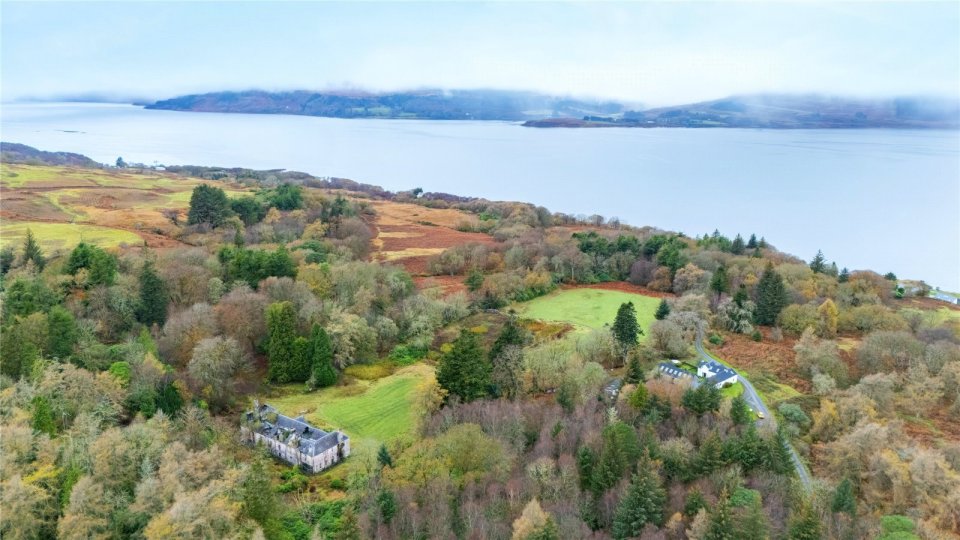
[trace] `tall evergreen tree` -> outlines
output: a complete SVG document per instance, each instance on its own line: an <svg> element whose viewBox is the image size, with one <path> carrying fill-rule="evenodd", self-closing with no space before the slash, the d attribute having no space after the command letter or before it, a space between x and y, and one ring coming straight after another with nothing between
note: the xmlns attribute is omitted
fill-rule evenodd
<svg viewBox="0 0 960 540"><path fill-rule="evenodd" d="M664 320L670 313L670 307L665 297L660 302L654 316L656 320Z"/></svg>
<svg viewBox="0 0 960 540"><path fill-rule="evenodd" d="M72 314L64 308L60 306L53 306L50 311L47 318L48 328L47 353L52 356L63 360L68 359L73 352L73 348L77 341L77 328L76 323Z"/></svg>
<svg viewBox="0 0 960 540"><path fill-rule="evenodd" d="M732 254L738 255L742 255L745 250L745 246L744 241L741 235L737 234L732 243L730 250Z"/></svg>
<svg viewBox="0 0 960 540"><path fill-rule="evenodd" d="M756 237L755 234L751 234L747 243L746 246L747 249L754 249L758 248L758 242Z"/></svg>
<svg viewBox="0 0 960 540"><path fill-rule="evenodd" d="M337 374L332 364L333 356L333 351L329 336L321 326L314 324L311 330L310 349L310 355L312 374L314 384L318 387L327 387L336 383L337 379Z"/></svg>
<svg viewBox="0 0 960 540"><path fill-rule="evenodd" d="M268 334L267 339L267 352L269 364L268 371L268 378L273 381L283 383L289 382L293 380L294 373L290 365L296 353L296 347L295 343L297 336L297 326L296 313L291 302L279 302L269 305L266 313Z"/></svg>
<svg viewBox="0 0 960 540"><path fill-rule="evenodd" d="M755 497L747 503L745 507L737 508L734 512L734 519L735 523L734 528L735 535L738 540L765 540L769 538L769 525L768 520L764 512L760 497Z"/></svg>
<svg viewBox="0 0 960 540"><path fill-rule="evenodd" d="M617 421L606 426L602 433L603 444L593 472L593 488L597 494L616 485L627 471L631 470L641 455L641 449L640 442L635 429L631 426L623 422Z"/></svg>
<svg viewBox="0 0 960 540"><path fill-rule="evenodd" d="M625 380L629 384L637 384L642 383L645 379L638 354L633 354L629 358Z"/></svg>
<svg viewBox="0 0 960 540"><path fill-rule="evenodd" d="M792 457L789 447L789 439L782 425L780 425L775 434L768 442L768 455L766 459L767 464L767 468L776 473L785 475L794 473L794 466Z"/></svg>
<svg viewBox="0 0 960 540"><path fill-rule="evenodd" d="M856 516L856 500L852 484L849 478L845 478L837 487L834 493L831 506L831 511L835 513L843 512L851 516Z"/></svg>
<svg viewBox="0 0 960 540"><path fill-rule="evenodd" d="M729 291L729 278L725 266L722 265L717 268L712 277L710 283L710 289L717 294L717 302L721 299L722 294Z"/></svg>
<svg viewBox="0 0 960 540"><path fill-rule="evenodd" d="M699 417L707 412L718 410L722 397L720 392L714 385L703 383L694 388L691 388L684 392L681 400L683 407L694 413Z"/></svg>
<svg viewBox="0 0 960 540"><path fill-rule="evenodd" d="M12 268L16 256L13 247L7 246L0 250L0 276L6 275L8 271Z"/></svg>
<svg viewBox="0 0 960 540"><path fill-rule="evenodd" d="M270 476L263 458L259 457L254 460L241 484L241 507L243 515L259 524L265 531L273 529L274 522L277 518L280 505L275 490L271 483Z"/></svg>
<svg viewBox="0 0 960 540"><path fill-rule="evenodd" d="M45 267L46 261L39 244L36 240L31 229L27 228L22 251L22 259L23 263L26 263L31 260L38 271L42 271Z"/></svg>
<svg viewBox="0 0 960 540"><path fill-rule="evenodd" d="M845 283L849 281L850 274L848 269L845 266L840 272L838 276L838 282L841 283Z"/></svg>
<svg viewBox="0 0 960 540"><path fill-rule="evenodd" d="M666 502L666 492L661 485L660 479L646 458L640 462L637 473L633 475L632 480L618 506L614 517L612 533L614 538L618 540L639 536L646 523L652 523L658 526L662 525L664 520L664 506Z"/></svg>
<svg viewBox="0 0 960 540"><path fill-rule="evenodd" d="M737 396L732 399L730 413L732 422L737 425L745 425L751 421L751 412L745 399L741 396Z"/></svg>
<svg viewBox="0 0 960 540"><path fill-rule="evenodd" d="M827 266L825 258L822 251L818 250L817 254L816 254L809 264L809 266L814 273L822 273L826 270Z"/></svg>
<svg viewBox="0 0 960 540"><path fill-rule="evenodd" d="M157 273L151 260L146 260L139 277L140 292L137 317L140 322L148 326L155 324L162 326L166 322L169 297L165 283Z"/></svg>
<svg viewBox="0 0 960 540"><path fill-rule="evenodd" d="M192 225L206 223L216 227L221 226L231 213L229 201L224 191L220 188L204 184L200 184L194 188L191 196L188 214L188 223Z"/></svg>
<svg viewBox="0 0 960 540"><path fill-rule="evenodd" d="M639 343L639 336L644 334L637 321L635 308L632 302L627 302L621 304L618 310L612 329L613 336L621 351L622 356L626 357L627 353Z"/></svg>
<svg viewBox="0 0 960 540"><path fill-rule="evenodd" d="M757 244L758 248L763 249L767 249L768 245L764 237L761 237Z"/></svg>
<svg viewBox="0 0 960 540"><path fill-rule="evenodd" d="M770 326L775 324L780 313L789 301L785 285L781 276L774 270L772 262L768 262L767 266L757 286L757 305L755 313L755 320L758 324Z"/></svg>
<svg viewBox="0 0 960 540"><path fill-rule="evenodd" d="M737 536L735 532L730 505L729 498L726 490L724 488L716 504L710 512L708 530L703 540L736 540Z"/></svg>
<svg viewBox="0 0 960 540"><path fill-rule="evenodd" d="M311 343L309 339L299 336L294 339L293 348L293 355L287 365L289 381L294 382L304 382L308 381L312 372Z"/></svg>
<svg viewBox="0 0 960 540"><path fill-rule="evenodd" d="M789 540L819 540L822 538L821 531L821 524L810 502L805 500L801 502L799 508L795 509L789 520L788 533Z"/></svg>
<svg viewBox="0 0 960 540"><path fill-rule="evenodd" d="M452 395L457 396L464 401L470 401L484 396L489 388L491 367L476 335L466 330L462 330L460 336L453 342L451 350L442 356L438 364L436 376L437 382Z"/></svg>

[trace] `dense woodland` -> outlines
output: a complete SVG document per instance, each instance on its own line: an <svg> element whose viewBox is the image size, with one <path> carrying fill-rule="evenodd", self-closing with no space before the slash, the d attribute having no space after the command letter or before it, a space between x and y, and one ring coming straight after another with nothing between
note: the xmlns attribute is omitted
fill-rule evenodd
<svg viewBox="0 0 960 540"><path fill-rule="evenodd" d="M195 188L187 214L170 213L184 248L107 250L84 243L54 258L32 237L1 252L2 296L0 447L4 538L514 538L658 538L679 539L952 538L960 528L960 457L955 420L960 414L960 340L957 325L915 299L927 295L924 284L903 284L894 276L839 268L818 252L809 262L780 252L762 237L708 233L695 238L592 216L567 216L525 203L502 203L412 192L385 195L392 200L465 211L460 230L488 233L496 242L453 247L429 260L429 273L462 278L466 293L418 287L404 268L370 260L373 210L369 202L385 192L281 174L219 172L214 183ZM420 421L413 433L355 455L328 473L309 478L239 440L239 414L254 396L269 396L276 386L296 384L301 392L350 383L348 369L385 363L434 365L437 375L417 388ZM757 428L742 398L730 399L704 385L692 391L655 375L662 359L691 357L693 341L701 331L715 347L729 341L792 349L793 365L771 367L769 377L787 373L801 392L777 406L780 429ZM621 281L643 287L664 297L653 325L639 329L630 304L611 316L610 327L573 340L552 338L511 314L510 305L570 285ZM796 479L787 446L796 446L816 477L809 491ZM215 183L242 181L258 189L230 200ZM601 390L613 373L626 382L616 398ZM484 336L470 330L478 316L495 329Z"/></svg>

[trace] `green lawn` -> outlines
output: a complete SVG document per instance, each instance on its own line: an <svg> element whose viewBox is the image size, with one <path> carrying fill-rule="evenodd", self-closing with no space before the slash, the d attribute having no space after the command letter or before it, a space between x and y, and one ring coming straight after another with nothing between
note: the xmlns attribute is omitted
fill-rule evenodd
<svg viewBox="0 0 960 540"><path fill-rule="evenodd" d="M517 304L513 306L521 317L531 319L570 323L580 332L601 328L606 324L612 324L620 304L632 301L636 309L638 322L645 332L654 320L654 314L660 302L660 299L632 293L598 289L580 288L560 290L524 303ZM641 341L646 338L642 335Z"/></svg>
<svg viewBox="0 0 960 540"><path fill-rule="evenodd" d="M724 397L728 398L732 398L738 396L742 394L744 390L743 385L740 381L730 386L721 389L721 393Z"/></svg>
<svg viewBox="0 0 960 540"><path fill-rule="evenodd" d="M289 385L282 388L282 396L269 398L268 403L289 416L304 414L308 421L321 428L342 429L352 440L352 447L363 446L373 448L400 435L408 434L414 427L419 413L414 408L416 386L426 379L433 376L433 368L424 364L417 364L398 371L392 375L371 382L358 381L352 386L327 388L310 393L302 393L302 385Z"/></svg>

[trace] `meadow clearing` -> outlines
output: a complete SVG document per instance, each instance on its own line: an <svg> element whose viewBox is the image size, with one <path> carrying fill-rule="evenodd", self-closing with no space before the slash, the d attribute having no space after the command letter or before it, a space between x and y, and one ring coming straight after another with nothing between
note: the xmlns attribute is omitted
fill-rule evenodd
<svg viewBox="0 0 960 540"><path fill-rule="evenodd" d="M512 306L522 318L573 324L575 334L581 334L613 323L620 305L626 302L633 302L637 315L637 321L646 333L654 319L654 314L660 302L660 299L629 292L589 288L564 288L530 301ZM644 341L646 336L641 336L639 340Z"/></svg>

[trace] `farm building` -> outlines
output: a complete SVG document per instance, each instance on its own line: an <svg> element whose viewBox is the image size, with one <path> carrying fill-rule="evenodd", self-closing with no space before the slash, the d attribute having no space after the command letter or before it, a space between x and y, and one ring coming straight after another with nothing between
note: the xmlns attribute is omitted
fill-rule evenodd
<svg viewBox="0 0 960 540"><path fill-rule="evenodd" d="M705 360L698 363L697 375L703 379L703 381L714 386L719 389L725 385L738 383L738 376L736 371L714 360Z"/></svg>
<svg viewBox="0 0 960 540"><path fill-rule="evenodd" d="M349 437L340 431L327 432L319 429L306 422L303 416L292 418L281 414L273 407L255 401L253 410L245 413L241 430L245 439L257 444L263 444L277 457L314 473L320 472L350 455L350 444Z"/></svg>
<svg viewBox="0 0 960 540"><path fill-rule="evenodd" d="M666 362L661 362L658 366L658 371L663 374L672 378L678 381L687 382L693 382L694 377L692 373L684 370L673 364Z"/></svg>

